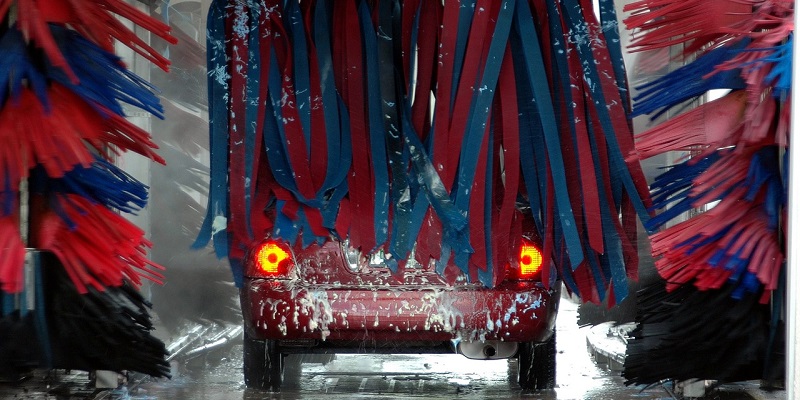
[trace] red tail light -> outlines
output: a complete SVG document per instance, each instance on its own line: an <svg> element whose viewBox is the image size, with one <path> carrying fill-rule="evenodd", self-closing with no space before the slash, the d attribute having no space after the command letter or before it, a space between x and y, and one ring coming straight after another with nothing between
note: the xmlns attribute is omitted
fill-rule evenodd
<svg viewBox="0 0 800 400"><path fill-rule="evenodd" d="M518 262L519 267L516 271L516 277L520 279L538 279L541 274L541 270L543 262L542 254L540 248L529 241L523 240L520 246Z"/></svg>
<svg viewBox="0 0 800 400"><path fill-rule="evenodd" d="M291 251L286 246L279 242L270 240L261 244L255 249L253 259L251 271L252 275L262 277L282 277L288 274L293 263Z"/></svg>

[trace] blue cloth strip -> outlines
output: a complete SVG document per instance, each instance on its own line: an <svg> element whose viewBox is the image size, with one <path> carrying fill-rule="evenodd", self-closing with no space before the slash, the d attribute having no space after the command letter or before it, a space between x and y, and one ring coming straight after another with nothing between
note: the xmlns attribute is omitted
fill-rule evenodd
<svg viewBox="0 0 800 400"><path fill-rule="evenodd" d="M296 104L296 108L300 116L300 122L304 132L307 146L306 152L309 157L311 153L310 149L311 141L311 96L309 76L310 70L308 58L304 55L308 54L307 42L303 18L298 2L288 1L284 9L285 23L291 36L291 42L293 49L294 84Z"/></svg>
<svg viewBox="0 0 800 400"><path fill-rule="evenodd" d="M520 163L531 213L533 217L540 237L544 238L551 227L545 227L545 211L548 205L546 195L547 165L547 158L541 133L541 122L533 100L533 95L528 74L524 73L527 67L520 51L516 51L522 44L518 35L511 34L512 55L514 62L517 91L519 118ZM525 154L533 155L525 157Z"/></svg>
<svg viewBox="0 0 800 400"><path fill-rule="evenodd" d="M614 299L620 301L628 296L627 274L621 246L621 241L613 218L619 217L610 214L611 210L616 210L608 201L608 195L605 191L602 173L597 173L597 188L599 196L601 217L605 254L601 255L601 262L604 269L604 274L613 283ZM587 125L595 171L602 171L599 152L602 151L596 142L592 124ZM604 287L599 283L597 287L598 293L605 293ZM605 294L601 294L602 299ZM592 229L597 227L588 227ZM587 114L584 118L588 118Z"/></svg>
<svg viewBox="0 0 800 400"><path fill-rule="evenodd" d="M527 3L523 1L518 1L514 27L518 37L528 45L519 47L526 62L526 72L532 85L533 99L538 109L542 124L548 156L551 166L551 171L555 189L555 196L557 215L564 236L570 263L574 271L583 262L584 256L569 198L564 170L560 140L549 88L542 63L542 54L539 46L537 33L533 24L531 11Z"/></svg>
<svg viewBox="0 0 800 400"><path fill-rule="evenodd" d="M424 192L443 224L448 230L458 232L464 229L468 229L466 216L461 213L454 205L437 172L425 150L424 146L417 135L413 134L413 130L406 130L404 133L404 140L410 154L412 166L416 177L419 184L424 188Z"/></svg>
<svg viewBox="0 0 800 400"><path fill-rule="evenodd" d="M4 296L2 301L3 307L2 314L4 317L12 314L15 310L15 300L16 294L8 293L0 291L0 295Z"/></svg>
<svg viewBox="0 0 800 400"><path fill-rule="evenodd" d="M412 128L410 123L411 113L407 98L403 96L403 75L395 67L402 64L402 50L399 46L402 27L401 26L399 2L394 0L378 3L378 22L377 31L381 84L381 105L383 134L386 135L386 141L389 165L391 172L392 233L389 249L394 259L405 260L409 255L426 213L429 203L421 191L419 183L414 182L413 171L408 171L410 155L405 145L403 134L418 135L414 131L403 132Z"/></svg>
<svg viewBox="0 0 800 400"><path fill-rule="evenodd" d="M227 221L223 220L228 216L227 186L228 124L227 117L230 76L228 70L228 60L225 50L225 38L226 0L213 0L209 9L207 31L208 96L209 102L210 164L210 186L206 216L197 238L191 247L195 249L203 248L213 239L215 253L219 258L227 257L228 253Z"/></svg>
<svg viewBox="0 0 800 400"><path fill-rule="evenodd" d="M494 262L493 245L492 240L493 236L492 223L492 216L494 205L493 180L494 176L494 165L493 158L495 141L494 136L495 133L493 127L489 131L488 145L486 150L487 154L487 168L485 172L485 184L483 217L484 241L484 245L486 253L486 264L485 269L478 268L478 279L485 287L493 287L494 279L494 271L495 267Z"/></svg>
<svg viewBox="0 0 800 400"><path fill-rule="evenodd" d="M303 248L306 248L312 244L316 244L323 245L327 239L327 236L318 236L314 235L314 231L311 226L308 219L305 215L303 207L302 207L297 211L298 220L302 225L300 226L300 230L302 233L302 244Z"/></svg>
<svg viewBox="0 0 800 400"><path fill-rule="evenodd" d="M260 7L251 7L249 20L250 24L248 36L248 58L246 90L246 94L248 101L246 105L246 117L244 146L245 160L244 166L245 172L245 177L230 177L230 179L244 179L244 185L245 215L250 216L252 212L252 194L251 184L256 181L257 170L254 162L256 157L255 152L261 150L261 147L256 145L258 124L257 123L259 103L265 99L259 94L260 84L260 72L262 67L260 57L261 38L259 34ZM253 238L254 234L249 218L245 218L244 223L248 237Z"/></svg>
<svg viewBox="0 0 800 400"><path fill-rule="evenodd" d="M342 188L346 191L346 179L352 156L349 122L347 111L341 98L336 90L334 80L330 40L329 11L325 1L317 1L314 15L315 27L314 31L322 93L326 135L328 147L327 174L320 191L322 196L326 196L330 190L339 193L328 196L325 210L338 208L338 203L344 195ZM323 216L331 223L326 222L325 226L332 229L334 215L324 212ZM329 206L332 202L335 206Z"/></svg>
<svg viewBox="0 0 800 400"><path fill-rule="evenodd" d="M461 77L461 72L464 61L468 39L476 4L476 0L459 1L460 5L454 59L454 64L452 78L452 88L450 102L450 110L454 105L458 87Z"/></svg>
<svg viewBox="0 0 800 400"><path fill-rule="evenodd" d="M515 0L505 0L501 5L496 24L484 66L483 73L477 91L473 98L468 119L467 131L464 135L458 169L457 184L454 188L455 196L455 206L466 215L469 211L469 201L479 155L482 145L489 113L494 97L504 52L506 48L511 26ZM469 269L467 262L471 249L452 247L456 254L455 263L468 275Z"/></svg>
<svg viewBox="0 0 800 400"><path fill-rule="evenodd" d="M594 63L590 43L586 41L576 40L576 45L584 67L584 77L587 81L591 96L595 103L599 121L605 135L608 145L608 153L611 171L611 178L621 180L632 201L634 207L643 223L647 222L650 217L642 200L639 196L638 191L625 162L625 157L621 152L607 107L603 106L607 103L600 84L601 79ZM573 0L564 0L564 15L572 27L578 26L584 22L580 14L580 6Z"/></svg>
<svg viewBox="0 0 800 400"><path fill-rule="evenodd" d="M282 200L276 200L276 214L273 231L273 235L276 237L280 237L290 243L294 243L299 235L302 222L296 222L290 219L283 210L286 205L286 201Z"/></svg>
<svg viewBox="0 0 800 400"><path fill-rule="evenodd" d="M389 79L393 74L386 76L382 70L376 30L372 23L371 12L364 1L359 5L359 14L364 47L367 82L367 110L369 126L370 150L370 156L372 161L375 184L374 221L376 246L381 247L389 238L389 211L390 181L388 169L386 134L383 118L383 89L382 82ZM401 184L402 180L398 178L397 183ZM397 201L396 197L392 196L392 200ZM395 179L392 175L392 185ZM370 253L375 249L369 249Z"/></svg>
<svg viewBox="0 0 800 400"><path fill-rule="evenodd" d="M330 152L328 160L329 166L328 170L331 180L326 179L326 183L331 182L331 189L321 193L326 201L321 210L323 218L323 226L333 230L338 212L340 202L348 192L348 183L346 178L352 159L352 144L349 136L350 128L350 122L346 107L342 99L337 96L336 102L340 117L338 131L341 133L339 158L331 160ZM336 162L341 163L336 166L332 164ZM323 189L330 187L323 184Z"/></svg>
<svg viewBox="0 0 800 400"><path fill-rule="evenodd" d="M614 0L599 0L600 21L605 40L605 44L610 56L612 66L614 70L615 80L622 100L626 115L630 115L631 111L631 104L629 100L627 73L621 44L616 7Z"/></svg>
<svg viewBox="0 0 800 400"><path fill-rule="evenodd" d="M411 34L411 45L410 49L406 49L403 51L411 51L410 58L408 76L410 77L408 82L406 84L406 93L411 94L415 83L416 71L419 69L416 67L418 58L417 52L412 50L417 48L419 33L419 29L420 17L423 3L421 1L415 12Z"/></svg>
<svg viewBox="0 0 800 400"><path fill-rule="evenodd" d="M277 66L269 70L268 100L264 103L267 109L263 138L268 161L275 179L282 187L290 191L299 202L315 207L323 206L315 199L307 199L300 193L295 181L288 155L286 133L282 122L283 117L281 112L282 96L282 78L274 47L271 51L271 65Z"/></svg>

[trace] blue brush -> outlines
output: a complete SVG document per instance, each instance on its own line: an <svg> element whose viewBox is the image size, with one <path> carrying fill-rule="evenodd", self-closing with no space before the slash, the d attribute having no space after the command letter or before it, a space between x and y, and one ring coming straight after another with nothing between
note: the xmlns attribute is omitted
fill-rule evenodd
<svg viewBox="0 0 800 400"><path fill-rule="evenodd" d="M21 90L25 87L33 89L37 97L46 109L50 108L47 96L47 78L34 63L29 54L27 44L21 32L15 28L9 28L0 39L0 76L0 110L4 107L8 100L19 96Z"/></svg>
<svg viewBox="0 0 800 400"><path fill-rule="evenodd" d="M717 72L709 77L706 76L714 71L717 66L732 59L742 51L749 42L746 38L732 45L711 50L694 61L659 78L637 87L640 92L634 99L635 104L632 116L649 115L653 121L672 108L686 101L700 96L713 89L743 89L746 85L740 75L741 71L737 69Z"/></svg>
<svg viewBox="0 0 800 400"><path fill-rule="evenodd" d="M134 213L146 206L148 198L148 187L137 180L115 165L101 158L96 156L95 161L90 167L86 168L79 166L68 172L61 178L47 178L43 168L37 167L32 174L46 179L38 189L44 193L53 193L76 194L113 209L128 213Z"/></svg>

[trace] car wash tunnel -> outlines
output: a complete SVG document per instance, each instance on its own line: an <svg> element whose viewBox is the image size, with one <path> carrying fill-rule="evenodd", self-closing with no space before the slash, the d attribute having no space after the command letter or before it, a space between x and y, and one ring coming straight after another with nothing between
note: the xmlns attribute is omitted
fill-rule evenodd
<svg viewBox="0 0 800 400"><path fill-rule="evenodd" d="M800 399L796 345L800 281L796 210L800 164L788 149L796 134L794 106L794 0L169 0L0 0L0 399L221 399L415 398L516 399Z"/></svg>

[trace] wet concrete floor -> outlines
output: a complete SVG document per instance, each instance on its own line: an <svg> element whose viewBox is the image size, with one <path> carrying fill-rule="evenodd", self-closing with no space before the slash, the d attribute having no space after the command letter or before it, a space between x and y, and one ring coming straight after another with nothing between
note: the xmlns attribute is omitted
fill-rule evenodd
<svg viewBox="0 0 800 400"><path fill-rule="evenodd" d="M460 355L337 355L335 359L325 365L318 363L304 363L299 377L286 383L280 394L245 389L241 372L241 346L237 344L230 348L219 363L214 361L207 365L196 360L193 365L177 365L176 376L171 380L135 382L107 397L119 399L207 399L211 400L248 399L429 399L597 399L672 399L668 387L641 388L625 386L619 374L595 363L586 348L585 328L578 328L576 321L577 305L569 301L562 301L558 321L557 386L555 390L542 392L522 392L514 381L516 362L504 360L486 361L469 360ZM727 399L752 399L747 394L735 391L717 394L708 398ZM206 363L218 357L206 357Z"/></svg>
<svg viewBox="0 0 800 400"><path fill-rule="evenodd" d="M516 365L514 361L501 360L485 361L470 360L460 355L338 355L328 363L303 363L301 374L286 383L280 394L246 389L242 377L242 347L238 338L231 346L188 361L174 362L173 378L157 380L131 374L128 382L114 390L93 390L87 387L85 373L62 374L47 380L39 375L20 385L0 384L0 399L83 399L132 400L194 400L307 399L560 399L620 400L631 399L673 399L668 387L639 388L625 386L619 374L596 363L586 349L586 328L576 326L577 304L564 300L561 305L558 321L557 387L554 391L522 392L515 382ZM719 400L754 399L734 386L726 391L712 393L705 398Z"/></svg>

